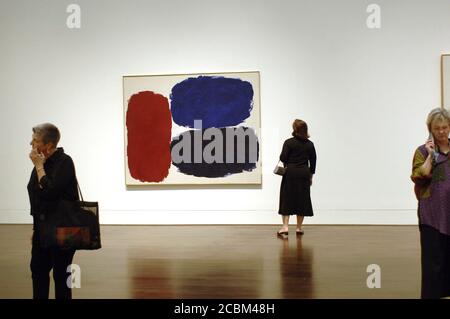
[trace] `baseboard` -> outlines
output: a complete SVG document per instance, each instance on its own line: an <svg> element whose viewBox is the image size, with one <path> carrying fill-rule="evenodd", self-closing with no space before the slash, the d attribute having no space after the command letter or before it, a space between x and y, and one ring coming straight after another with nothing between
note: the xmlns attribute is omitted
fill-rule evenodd
<svg viewBox="0 0 450 319"><path fill-rule="evenodd" d="M280 217L276 211L268 210L241 211L231 210L227 211L215 210L187 210L183 211L165 210L100 210L100 220L102 224L121 225L147 225L181 225L224 224L231 225L238 224L242 225L249 224L253 225L258 224L264 225L269 224L280 224ZM319 225L323 224L344 225L417 225L417 214L416 210L367 210L362 209L358 210L340 210L316 209L313 217L306 217L304 223ZM0 224L32 224L32 219L28 211L22 210L0 210ZM295 218L290 219L295 223Z"/></svg>

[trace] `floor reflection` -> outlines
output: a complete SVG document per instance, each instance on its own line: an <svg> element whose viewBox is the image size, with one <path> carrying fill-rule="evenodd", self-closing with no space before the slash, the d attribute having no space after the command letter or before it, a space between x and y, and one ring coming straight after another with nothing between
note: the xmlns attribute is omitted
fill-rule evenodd
<svg viewBox="0 0 450 319"><path fill-rule="evenodd" d="M182 247L172 245L170 249L161 249L155 246L145 249L141 248L131 252L128 259L132 279L130 288L133 298L275 298L314 298L313 275L312 271L313 253L301 237L292 236L285 240L274 238L272 233L261 235L261 239L257 238L251 240L245 237L241 236L220 237L205 239L196 236L198 241L191 241Z"/></svg>
<svg viewBox="0 0 450 319"><path fill-rule="evenodd" d="M264 281L263 275L266 261L263 255L269 253L260 238L255 238L251 227L218 227L212 226L200 228L209 232L196 230L199 228L179 227L176 236L165 237L163 246L160 242L144 241L129 251L128 261L130 273L132 279L130 288L133 298L260 298L262 294ZM270 259L274 259L273 253ZM160 230L156 228L154 232Z"/></svg>
<svg viewBox="0 0 450 319"><path fill-rule="evenodd" d="M78 251L74 261L82 267L82 288L74 292L74 298L237 298L274 299L289 298L418 298L420 294L420 239L416 226L305 226L305 235L297 239L294 233L290 233L287 241L276 239L276 226L103 226L102 233L105 246L97 252ZM0 250L4 252L0 259L0 298L31 298L31 283L29 267L30 225L0 225ZM367 276L366 267L374 263L383 268L382 289L369 289L366 284Z"/></svg>
<svg viewBox="0 0 450 319"><path fill-rule="evenodd" d="M303 236L298 235L294 238L291 234L291 237L278 238L281 245L279 263L280 261L280 278L281 290L283 298L314 298L313 269L313 250L303 243L304 241Z"/></svg>
<svg viewBox="0 0 450 319"><path fill-rule="evenodd" d="M169 268L170 262L163 260L143 259L133 259L137 261L133 263L131 267L132 279L132 290L131 288L132 298L142 299L155 298L163 298L168 299L173 298L177 298L173 286L171 273Z"/></svg>
<svg viewBox="0 0 450 319"><path fill-rule="evenodd" d="M165 260L163 261L151 259L134 259L132 267L133 279L132 284L133 298L255 298L260 290L260 285L261 265L254 261L236 259L210 260L203 261L200 259ZM246 284L242 285L243 282L247 283L251 282L251 285Z"/></svg>

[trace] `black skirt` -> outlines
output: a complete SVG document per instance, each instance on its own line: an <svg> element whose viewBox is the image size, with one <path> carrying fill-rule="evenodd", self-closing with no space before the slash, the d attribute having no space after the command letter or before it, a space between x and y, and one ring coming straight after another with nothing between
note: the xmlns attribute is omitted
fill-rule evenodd
<svg viewBox="0 0 450 319"><path fill-rule="evenodd" d="M310 194L310 185L311 173L309 167L306 165L288 164L286 172L283 176L280 189L279 211L277 212L281 215L290 215L313 216L313 212Z"/></svg>

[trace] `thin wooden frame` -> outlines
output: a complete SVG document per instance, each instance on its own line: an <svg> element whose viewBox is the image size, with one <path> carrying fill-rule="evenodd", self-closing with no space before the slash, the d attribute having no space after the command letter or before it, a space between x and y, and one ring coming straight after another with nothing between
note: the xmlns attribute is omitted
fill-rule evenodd
<svg viewBox="0 0 450 319"><path fill-rule="evenodd" d="M444 108L450 109L450 54L442 54L441 57L441 107Z"/></svg>
<svg viewBox="0 0 450 319"><path fill-rule="evenodd" d="M260 91L260 76L259 71L242 71L240 72L222 72L206 73L184 74L170 74L148 75L127 75L123 76L123 99L124 129L125 179L127 187L146 186L170 186L197 185L201 186L214 185L239 185L243 186L258 185L262 185L262 161L261 157L262 153L261 144L261 114ZM136 181L130 175L127 158L127 137L126 116L129 97L143 89L140 84L133 88L135 81L147 81L148 90L152 91L152 87L151 83L155 83L155 81L168 81L169 84L165 83L161 86L170 86L174 79L180 79L198 76L208 76L241 77L252 76L257 80L252 82L254 93L253 100L256 107L256 116L252 121L253 125L249 125L256 130L259 143L259 159L257 163L257 176L253 176L247 181L234 178L232 174L230 178L209 178L207 182L204 178L197 178L193 177L187 182L185 176L182 177L183 182L179 182L172 179L166 182L152 183ZM164 92L154 92L169 97L167 90ZM169 175L174 173L172 167ZM247 174L245 172L240 174Z"/></svg>

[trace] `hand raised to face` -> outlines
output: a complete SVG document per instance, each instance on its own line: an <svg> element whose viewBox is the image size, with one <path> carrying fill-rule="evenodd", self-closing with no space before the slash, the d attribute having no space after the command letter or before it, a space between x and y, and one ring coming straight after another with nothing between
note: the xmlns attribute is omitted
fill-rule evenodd
<svg viewBox="0 0 450 319"><path fill-rule="evenodd" d="M433 154L433 153L435 149L435 145L432 139L431 139L427 140L427 141L425 145L425 149L426 148L429 154Z"/></svg>
<svg viewBox="0 0 450 319"><path fill-rule="evenodd" d="M33 148L29 155L29 157L33 163L35 167L43 167L44 164L46 160L45 155L42 153L38 153L37 149Z"/></svg>

